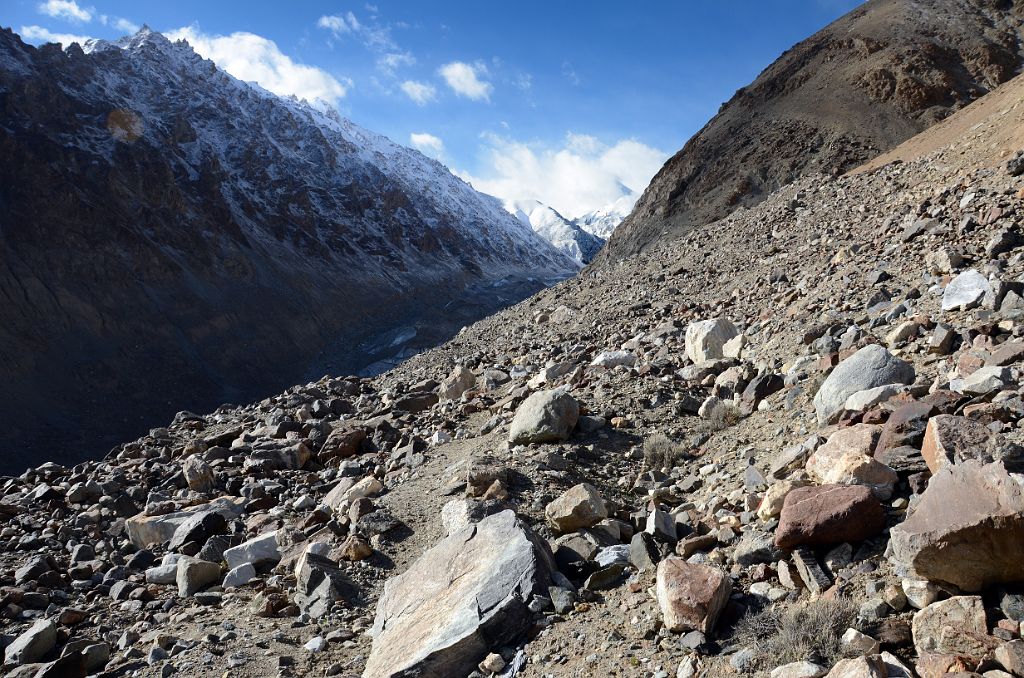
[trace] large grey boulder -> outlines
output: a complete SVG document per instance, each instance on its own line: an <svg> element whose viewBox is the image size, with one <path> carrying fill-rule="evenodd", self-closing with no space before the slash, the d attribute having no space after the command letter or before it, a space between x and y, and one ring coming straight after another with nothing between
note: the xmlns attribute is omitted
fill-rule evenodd
<svg viewBox="0 0 1024 678"><path fill-rule="evenodd" d="M5 663L18 665L32 663L40 661L54 648L57 638L57 630L53 621L46 619L38 621L17 637L5 650Z"/></svg>
<svg viewBox="0 0 1024 678"><path fill-rule="evenodd" d="M520 405L510 426L509 441L514 444L524 444L562 441L568 439L579 418L579 405L573 397L561 390L538 391L531 395Z"/></svg>
<svg viewBox="0 0 1024 678"><path fill-rule="evenodd" d="M927 488L909 517L890 531L890 546L893 560L912 569L920 577L933 582L951 584L967 592L980 591L991 584L1024 581L1024 492L1015 478L1008 473L1001 462L984 464L974 459L940 469L930 480Z"/></svg>
<svg viewBox="0 0 1024 678"><path fill-rule="evenodd" d="M445 538L425 553L404 573L387 581L378 604L372 632L373 644L362 678L383 678L414 675L418 678L443 678L468 675L491 648L512 643L530 626L531 614L527 606L533 594L547 595L554 564L546 544L519 521L513 511L508 510L488 517Z"/></svg>
<svg viewBox="0 0 1024 678"><path fill-rule="evenodd" d="M819 424L823 426L835 421L843 410L848 397L858 392L890 384L912 384L915 378L915 372L912 365L895 357L880 345L872 344L862 348L838 365L821 386L814 398L814 402Z"/></svg>
<svg viewBox="0 0 1024 678"><path fill-rule="evenodd" d="M715 318L708 320L695 322L688 325L685 334L685 352L693 363L698 364L712 360L724 358L724 345L730 340L739 335L738 329L727 318Z"/></svg>

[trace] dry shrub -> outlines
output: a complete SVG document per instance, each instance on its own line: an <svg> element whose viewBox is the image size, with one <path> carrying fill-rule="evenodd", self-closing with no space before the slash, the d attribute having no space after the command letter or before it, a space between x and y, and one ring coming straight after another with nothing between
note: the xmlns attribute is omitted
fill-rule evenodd
<svg viewBox="0 0 1024 678"><path fill-rule="evenodd" d="M656 433L645 439L643 446L644 461L646 468L653 469L672 468L678 465L686 453L684 446L673 441L662 433Z"/></svg>
<svg viewBox="0 0 1024 678"><path fill-rule="evenodd" d="M711 434L725 429L734 426L740 422L742 418L742 414L739 408L731 404L723 403L713 409L710 416L705 419L701 419L695 428L695 432L699 435Z"/></svg>
<svg viewBox="0 0 1024 678"><path fill-rule="evenodd" d="M750 665L751 670L767 670L792 662L808 660L827 667L833 665L841 656L841 636L854 621L857 611L850 599L841 597L834 599L820 599L803 605L784 608L770 607L746 616L739 621L734 632L734 640L743 646L754 650L754 658Z"/></svg>

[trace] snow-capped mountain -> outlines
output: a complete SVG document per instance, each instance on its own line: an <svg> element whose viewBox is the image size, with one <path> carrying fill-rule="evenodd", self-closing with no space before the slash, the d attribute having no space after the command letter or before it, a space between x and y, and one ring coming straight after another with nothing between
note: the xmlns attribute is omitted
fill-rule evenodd
<svg viewBox="0 0 1024 678"><path fill-rule="evenodd" d="M570 275L578 266L504 209L500 201L476 191L437 162L320 108L273 94L229 76L184 44L145 29L118 42L32 48L10 30L0 30L0 293L0 376L13 406L1 410L26 414L0 433L0 446L17 439L19 448L98 446L84 422L118 440L185 407L200 409L300 381L305 369L331 349L344 355L333 364L353 372L370 359L355 349L390 329L451 316L444 306L470 289L492 290L501 280L554 279ZM123 409L116 413L104 400L116 393Z"/></svg>
<svg viewBox="0 0 1024 678"><path fill-rule="evenodd" d="M640 195L624 187L625 193L618 199L602 208L589 212L579 217L575 221L582 229L597 236L606 241L618 225L630 214Z"/></svg>
<svg viewBox="0 0 1024 678"><path fill-rule="evenodd" d="M567 219L554 209L538 201L526 199L527 200L505 201L505 209L516 216L516 218L565 254L572 258L581 265L589 263L604 244L604 240L581 228L578 222Z"/></svg>

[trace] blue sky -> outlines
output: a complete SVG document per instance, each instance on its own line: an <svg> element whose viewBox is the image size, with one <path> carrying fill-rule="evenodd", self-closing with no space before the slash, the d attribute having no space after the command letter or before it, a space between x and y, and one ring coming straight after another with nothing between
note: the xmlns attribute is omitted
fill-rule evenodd
<svg viewBox="0 0 1024 678"><path fill-rule="evenodd" d="M278 2L69 0L4 0L0 20L33 43L87 37L113 39L144 23L161 32L188 39L198 51L241 79L256 80L272 91L324 98L355 122L436 157L479 188L508 199L540 199L571 217L615 200L623 188L641 191L659 166L715 113L718 107L786 49L858 5L860 0L823 0L623 2L477 1Z"/></svg>

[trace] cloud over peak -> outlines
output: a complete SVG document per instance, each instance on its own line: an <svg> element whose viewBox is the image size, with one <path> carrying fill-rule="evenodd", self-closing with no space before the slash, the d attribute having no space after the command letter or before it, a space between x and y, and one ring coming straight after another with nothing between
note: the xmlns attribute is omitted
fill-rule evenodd
<svg viewBox="0 0 1024 678"><path fill-rule="evenodd" d="M352 81L341 81L322 69L297 63L279 49L276 43L262 36L246 32L238 32L227 35L211 35L203 33L195 25L168 32L167 37L172 40L185 39L200 55L213 61L224 70L243 81L254 81L264 88L279 95L293 95L310 101L323 100L333 104L346 95Z"/></svg>
<svg viewBox="0 0 1024 678"><path fill-rule="evenodd" d="M478 176L460 173L478 189L506 200L534 199L550 206L570 219L607 205L623 196L626 191L641 192L669 155L633 139L621 139L609 145L593 136L569 132L559 147L536 142L528 143L491 133L483 133L482 164L486 169Z"/></svg>

